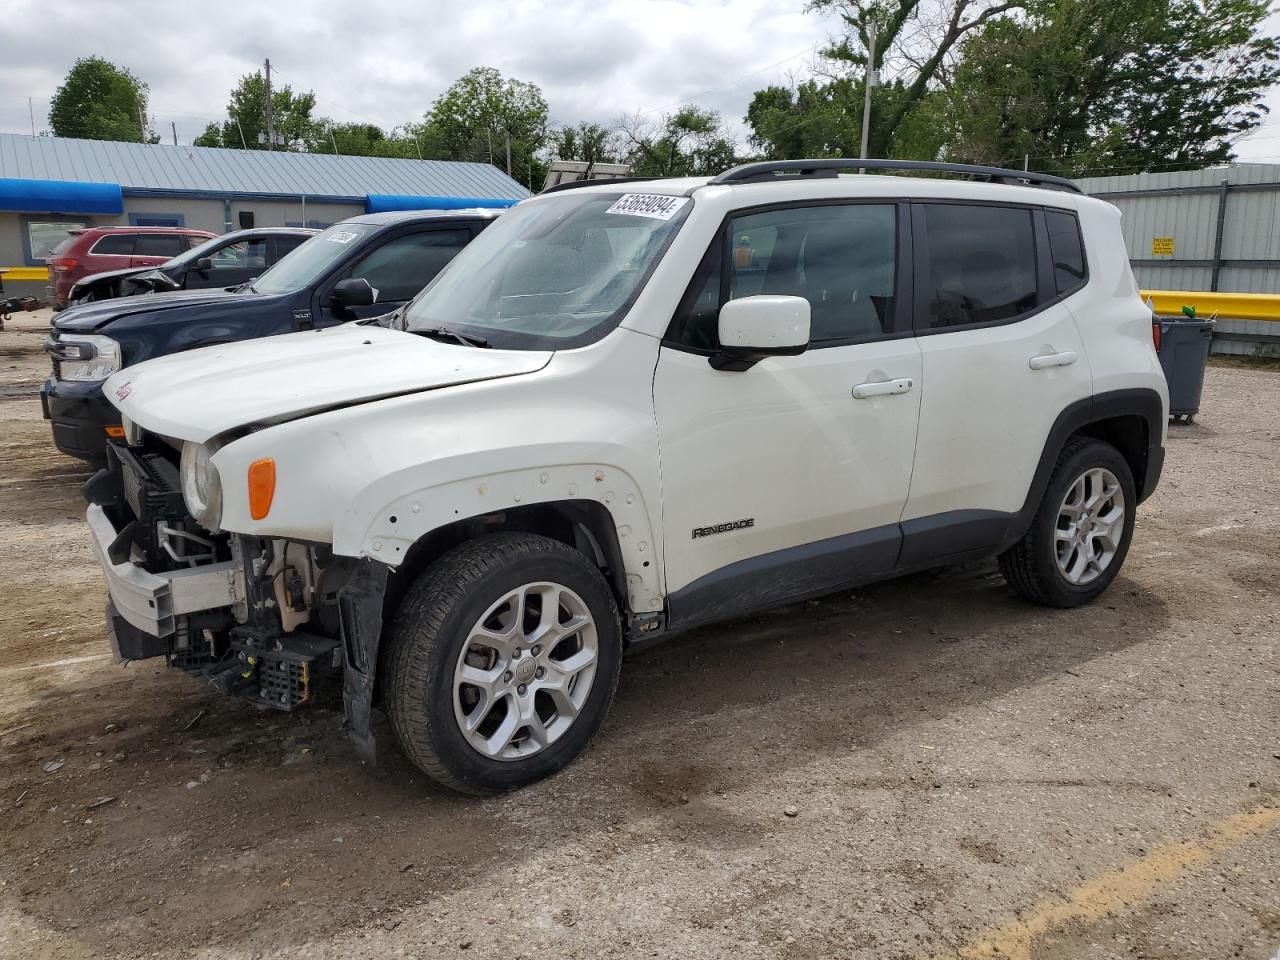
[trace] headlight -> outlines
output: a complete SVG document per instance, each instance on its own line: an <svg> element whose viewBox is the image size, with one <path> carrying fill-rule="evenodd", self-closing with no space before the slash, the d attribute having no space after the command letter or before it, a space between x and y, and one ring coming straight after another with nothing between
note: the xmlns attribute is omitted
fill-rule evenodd
<svg viewBox="0 0 1280 960"><path fill-rule="evenodd" d="M211 458L218 448L214 443L199 444L188 441L183 445L180 464L184 500L193 518L203 527L213 533L219 529L221 509L221 485L217 470L211 462Z"/></svg>
<svg viewBox="0 0 1280 960"><path fill-rule="evenodd" d="M58 340L55 354L60 362L60 378L69 381L102 381L121 368L120 344L108 337L99 335L62 335Z"/></svg>
<svg viewBox="0 0 1280 960"><path fill-rule="evenodd" d="M141 444L143 432L141 428L133 421L129 417L122 415L120 419L125 441L128 446L137 446Z"/></svg>

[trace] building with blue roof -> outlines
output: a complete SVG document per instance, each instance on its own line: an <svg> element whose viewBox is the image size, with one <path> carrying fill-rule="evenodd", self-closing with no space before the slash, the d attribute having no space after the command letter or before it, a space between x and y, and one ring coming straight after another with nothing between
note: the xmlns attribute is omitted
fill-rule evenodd
<svg viewBox="0 0 1280 960"><path fill-rule="evenodd" d="M508 206L529 195L529 190L494 166L481 163L343 156L72 139L0 133L0 263L7 295L43 296L47 277L45 260L53 247L77 227L125 225L178 226L221 232L248 226L324 226L361 213L400 210Z"/></svg>

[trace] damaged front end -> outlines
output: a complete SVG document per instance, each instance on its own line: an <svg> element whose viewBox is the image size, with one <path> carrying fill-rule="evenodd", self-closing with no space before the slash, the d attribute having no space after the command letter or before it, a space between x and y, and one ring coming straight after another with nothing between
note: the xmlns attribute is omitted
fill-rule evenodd
<svg viewBox="0 0 1280 960"><path fill-rule="evenodd" d="M370 718L388 567L374 561L335 557L328 545L207 531L192 518L183 498L178 451L159 438L147 437L134 445L108 444L107 465L83 486L93 549L107 582L110 597L106 613L113 650L122 661L164 657L169 665L206 679L226 692L243 697L264 708L291 711L323 699L341 686L351 734L362 756L372 762L375 753Z"/></svg>

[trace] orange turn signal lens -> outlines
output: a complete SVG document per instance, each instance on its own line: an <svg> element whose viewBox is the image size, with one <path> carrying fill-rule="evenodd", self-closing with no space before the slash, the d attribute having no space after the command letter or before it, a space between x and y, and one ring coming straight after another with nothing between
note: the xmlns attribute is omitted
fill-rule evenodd
<svg viewBox="0 0 1280 960"><path fill-rule="evenodd" d="M106 436L115 439L124 439L125 435L123 426L115 425L108 425L104 427Z"/></svg>
<svg viewBox="0 0 1280 960"><path fill-rule="evenodd" d="M255 520L260 520L266 517L271 507L276 481L276 473L274 460L270 458L255 460L248 468L248 490L251 517Z"/></svg>

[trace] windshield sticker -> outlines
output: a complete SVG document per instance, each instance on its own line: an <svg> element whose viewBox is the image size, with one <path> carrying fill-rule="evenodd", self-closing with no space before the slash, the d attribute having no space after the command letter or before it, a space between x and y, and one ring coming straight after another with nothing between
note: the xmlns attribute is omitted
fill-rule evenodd
<svg viewBox="0 0 1280 960"><path fill-rule="evenodd" d="M331 242L345 244L350 242L357 238L359 234L352 232L337 232L326 238Z"/></svg>
<svg viewBox="0 0 1280 960"><path fill-rule="evenodd" d="M666 221L670 219L687 203L689 198L663 195L626 194L613 204L605 213L638 216Z"/></svg>

